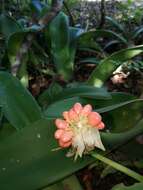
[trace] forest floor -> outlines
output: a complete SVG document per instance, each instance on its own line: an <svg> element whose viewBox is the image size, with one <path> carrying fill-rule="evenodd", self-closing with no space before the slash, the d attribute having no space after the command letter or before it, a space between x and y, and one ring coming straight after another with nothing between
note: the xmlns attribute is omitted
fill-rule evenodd
<svg viewBox="0 0 143 190"><path fill-rule="evenodd" d="M73 11L72 9L73 15L73 16L78 24L83 28L85 27L92 28L92 29L97 27L100 20L100 16L101 0L81 0L75 5L77 6L73 6ZM131 4L130 2L129 4L127 0L105 0L105 6L106 16L111 16L114 18L121 19L121 17L125 15L123 15L126 11L126 14L130 14L131 11L135 12L139 7L143 7L143 1L141 0L137 0L135 1L131 0ZM128 9L125 8L129 7L128 8Z"/></svg>

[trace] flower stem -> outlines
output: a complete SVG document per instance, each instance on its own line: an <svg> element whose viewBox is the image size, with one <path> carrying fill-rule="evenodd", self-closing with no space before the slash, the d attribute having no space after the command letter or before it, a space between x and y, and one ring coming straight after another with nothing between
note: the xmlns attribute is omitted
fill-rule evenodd
<svg viewBox="0 0 143 190"><path fill-rule="evenodd" d="M143 182L143 176L128 168L120 164L105 157L98 153L93 152L91 153L92 157L93 157L105 163L118 170L121 172L122 172L131 177L135 179L140 182Z"/></svg>

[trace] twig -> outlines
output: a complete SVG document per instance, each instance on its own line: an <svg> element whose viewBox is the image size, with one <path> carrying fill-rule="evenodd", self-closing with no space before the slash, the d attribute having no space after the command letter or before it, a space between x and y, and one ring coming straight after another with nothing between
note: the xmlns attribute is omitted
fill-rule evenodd
<svg viewBox="0 0 143 190"><path fill-rule="evenodd" d="M63 4L66 10L69 15L72 27L73 26L75 25L75 22L72 14L66 2L64 1L63 0Z"/></svg>
<svg viewBox="0 0 143 190"><path fill-rule="evenodd" d="M103 28L103 27L105 23L106 7L105 9L105 0L101 0L101 7L100 8L101 18L99 26L99 28Z"/></svg>
<svg viewBox="0 0 143 190"><path fill-rule="evenodd" d="M16 58L15 64L13 64L12 68L11 66L11 71L13 75L16 75L18 70L19 70L20 66L21 66L22 60L24 56L28 51L28 50L31 46L33 41L34 35L31 35L31 34L27 36L26 40L27 41L23 43L21 47L19 52L17 53ZM52 0L51 10L41 19L40 19L38 23L42 26L42 27L41 31L45 26L45 25L49 24L55 17L60 11L62 9L63 1L64 0Z"/></svg>
<svg viewBox="0 0 143 190"><path fill-rule="evenodd" d="M51 9L44 17L40 19L38 23L42 26L44 26L48 24L49 24L50 21L61 11L63 3L63 0L53 0L52 3Z"/></svg>

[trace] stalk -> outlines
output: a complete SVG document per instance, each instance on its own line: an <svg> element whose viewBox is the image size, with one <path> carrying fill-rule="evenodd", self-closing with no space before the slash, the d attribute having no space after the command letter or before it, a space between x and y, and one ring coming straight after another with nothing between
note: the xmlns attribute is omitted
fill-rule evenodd
<svg viewBox="0 0 143 190"><path fill-rule="evenodd" d="M92 151L91 156L105 163L106 164L107 164L121 172L131 177L140 182L143 182L143 176L128 168L118 163L103 156L101 154L95 153L94 154Z"/></svg>

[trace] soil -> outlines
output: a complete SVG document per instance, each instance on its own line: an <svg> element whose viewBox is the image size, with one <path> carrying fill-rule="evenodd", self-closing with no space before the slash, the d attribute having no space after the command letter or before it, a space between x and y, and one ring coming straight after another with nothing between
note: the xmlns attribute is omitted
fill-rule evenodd
<svg viewBox="0 0 143 190"><path fill-rule="evenodd" d="M121 173L117 172L110 174L109 173L106 177L102 178L100 176L103 168L98 167L91 170L87 169L81 170L79 174L78 175L80 181L84 188L84 190L110 190L116 185L122 183L127 186L133 185L133 184L137 182L133 179Z"/></svg>

